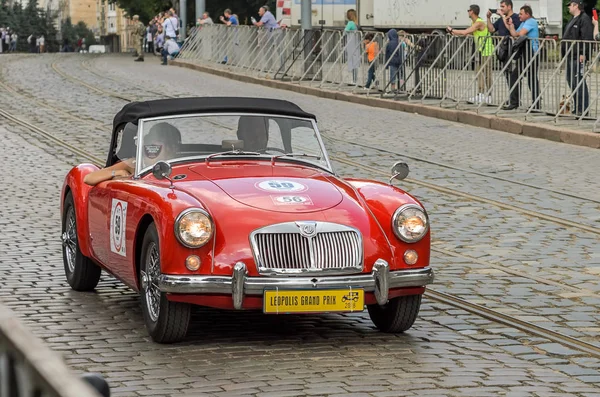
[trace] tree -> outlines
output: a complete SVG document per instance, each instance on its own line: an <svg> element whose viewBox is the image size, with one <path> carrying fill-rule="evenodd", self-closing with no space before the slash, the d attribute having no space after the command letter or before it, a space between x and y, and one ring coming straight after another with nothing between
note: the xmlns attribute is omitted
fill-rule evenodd
<svg viewBox="0 0 600 397"><path fill-rule="evenodd" d="M157 14L162 11L165 11L173 5L172 1L168 0L108 0L112 3L116 3L120 8L124 10L127 16L131 18L134 15L139 15L141 21L146 24ZM188 2L193 1L195 0L188 0Z"/></svg>
<svg viewBox="0 0 600 397"><path fill-rule="evenodd" d="M58 49L57 42L57 31L53 22L56 20L56 15L37 8L37 0L29 0L25 7L21 2L15 1L10 8L7 0L0 0L0 26L7 27L13 32L18 35L17 46L17 51L28 51L29 47L26 39L31 35L38 37L44 35L46 46L47 51L55 51Z"/></svg>
<svg viewBox="0 0 600 397"><path fill-rule="evenodd" d="M68 40L69 44L74 48L80 38L85 38L87 47L96 43L94 32L91 31L83 21L79 21L77 25L73 25L70 18L68 18L61 24L61 30L63 41Z"/></svg>

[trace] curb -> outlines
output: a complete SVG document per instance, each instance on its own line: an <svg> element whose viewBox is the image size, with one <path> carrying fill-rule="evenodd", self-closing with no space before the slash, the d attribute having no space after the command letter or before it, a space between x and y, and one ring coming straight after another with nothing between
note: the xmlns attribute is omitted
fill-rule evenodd
<svg viewBox="0 0 600 397"><path fill-rule="evenodd" d="M553 126L503 118L496 116L479 114L467 111L441 108L419 104L357 95L327 90L280 81L248 76L233 72L190 63L179 60L172 60L169 64L242 82L262 85L272 88L281 89L322 98L344 101L374 107L411 113L465 124L534 138L538 138L591 148L600 149L600 133L595 133L570 130Z"/></svg>

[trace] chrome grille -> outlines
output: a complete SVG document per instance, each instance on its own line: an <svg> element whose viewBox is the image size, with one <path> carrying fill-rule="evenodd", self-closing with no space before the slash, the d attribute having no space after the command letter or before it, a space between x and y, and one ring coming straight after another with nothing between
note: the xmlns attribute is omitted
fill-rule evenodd
<svg viewBox="0 0 600 397"><path fill-rule="evenodd" d="M270 273L274 274L289 273L303 274L328 272L340 274L347 273L354 273L362 271L362 239L360 233L355 229L342 225L325 222L293 222L273 225L252 232L251 239L259 273L264 274ZM306 234L300 227L308 223L314 233Z"/></svg>

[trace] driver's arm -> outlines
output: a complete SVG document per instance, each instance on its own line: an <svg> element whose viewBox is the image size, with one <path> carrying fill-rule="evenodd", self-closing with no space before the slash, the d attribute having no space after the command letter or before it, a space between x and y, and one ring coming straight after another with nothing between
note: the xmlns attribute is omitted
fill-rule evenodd
<svg viewBox="0 0 600 397"><path fill-rule="evenodd" d="M112 179L116 177L126 178L131 176L133 172L133 168L131 160L125 160L106 168L101 169L90 173L85 176L83 182L88 185L94 186L104 181Z"/></svg>

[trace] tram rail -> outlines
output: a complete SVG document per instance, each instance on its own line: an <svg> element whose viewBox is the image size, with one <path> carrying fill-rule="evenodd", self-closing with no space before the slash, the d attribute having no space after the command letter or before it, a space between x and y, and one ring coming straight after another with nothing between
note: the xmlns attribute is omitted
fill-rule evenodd
<svg viewBox="0 0 600 397"><path fill-rule="evenodd" d="M412 178L406 178L406 182L425 187L429 189L457 197L460 197L496 206L506 210L512 210L528 216L559 224L565 227L577 229L598 235L600 235L600 228L571 221L550 215L494 200L446 187ZM139 99L108 91L90 85L80 79L67 75L59 69L56 63L52 63L52 67L59 75L72 82L82 85L102 94L129 102L135 101ZM388 176L389 172L378 168L364 165L345 158L335 157L331 158L345 164L362 168L378 174ZM162 93L147 91L163 97L174 98L178 96L166 95ZM326 134L325 138L340 142L351 143L347 141L329 137ZM576 197L582 200L596 202L600 203L598 200L590 200L580 197ZM519 183L519 185L533 187L535 186ZM123 83L112 77L111 80ZM393 152L388 153L401 155ZM554 192L559 194L561 192Z"/></svg>
<svg viewBox="0 0 600 397"><path fill-rule="evenodd" d="M520 330L528 334L547 339L549 340L577 350L589 355L600 357L600 346L557 332L500 312L465 300L453 295L441 292L431 288L427 288L425 295L433 301L459 309L486 319L490 321ZM43 137L85 159L97 164L103 164L103 159L91 153L76 147L48 132L4 110L0 110L0 115L14 123L19 125ZM123 100L123 96L118 96ZM436 251L435 247L431 250ZM557 283L566 286L565 284Z"/></svg>

